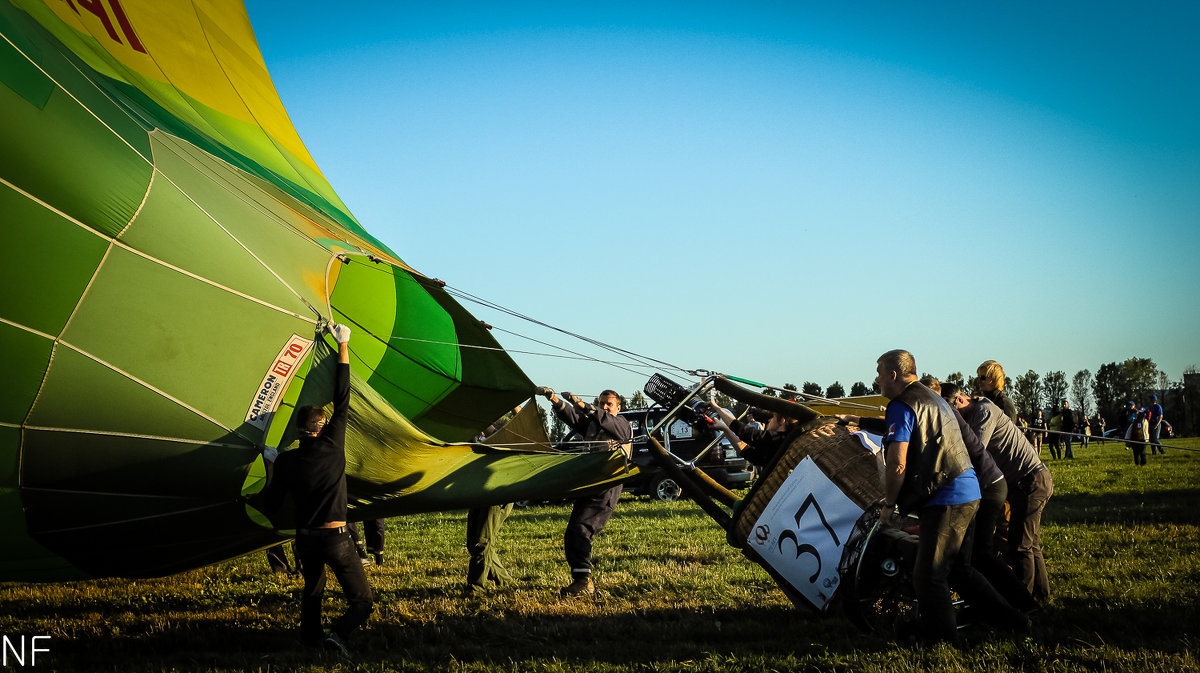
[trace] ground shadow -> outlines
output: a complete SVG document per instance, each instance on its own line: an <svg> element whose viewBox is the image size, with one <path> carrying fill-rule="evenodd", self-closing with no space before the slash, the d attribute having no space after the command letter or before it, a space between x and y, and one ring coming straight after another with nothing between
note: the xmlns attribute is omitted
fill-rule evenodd
<svg viewBox="0 0 1200 673"><path fill-rule="evenodd" d="M549 661L596 662L616 665L682 661L705 657L748 659L861 654L894 650L895 644L860 632L841 617L819 617L782 606L709 611L663 610L601 616L553 614L552 598L545 614L443 615L373 625L355 637L353 662L370 668L405 665L431 669L447 662L518 665ZM214 617L163 628L149 633L52 641L50 657L58 670L83 670L149 668L282 668L305 665L331 656L299 645L293 629L235 627ZM1036 616L1035 643L1090 642L1134 650L1150 647L1165 653L1184 653L1190 639L1185 624L1196 616L1196 605L1168 605L1118 609L1103 604L1069 601L1053 605ZM1002 637L979 626L964 633L967 648Z"/></svg>
<svg viewBox="0 0 1200 673"><path fill-rule="evenodd" d="M1195 525L1200 504L1200 489L1178 489L1138 492L1109 492L1099 495L1082 493L1063 495L1053 495L1043 514L1043 522L1063 525L1082 523L1158 523Z"/></svg>

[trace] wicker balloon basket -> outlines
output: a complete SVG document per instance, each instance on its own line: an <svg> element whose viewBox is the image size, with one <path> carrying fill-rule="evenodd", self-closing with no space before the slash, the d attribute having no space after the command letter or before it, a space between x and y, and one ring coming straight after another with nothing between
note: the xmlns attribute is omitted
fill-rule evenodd
<svg viewBox="0 0 1200 673"><path fill-rule="evenodd" d="M804 598L765 562L748 542L756 522L796 466L807 457L852 501L863 510L869 509L883 497L883 462L881 457L867 449L861 441L844 426L836 425L831 418L822 418L793 433L788 439L787 446L768 467L753 489L741 502L735 512L729 535L730 543L742 550L744 555L764 567L797 606L812 609L812 604Z"/></svg>

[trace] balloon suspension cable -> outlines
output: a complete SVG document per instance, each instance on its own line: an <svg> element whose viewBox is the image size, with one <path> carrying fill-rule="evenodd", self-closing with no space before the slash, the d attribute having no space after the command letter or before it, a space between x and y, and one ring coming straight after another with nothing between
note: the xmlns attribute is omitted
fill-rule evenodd
<svg viewBox="0 0 1200 673"><path fill-rule="evenodd" d="M392 341L408 341L482 350L520 354L571 360L587 361L605 364L624 369L623 365L636 366L642 366L637 363L607 361L583 354L567 355L556 353L517 350L496 346L488 346L426 339L393 335L387 340ZM536 341L538 340L499 328L492 328L498 331L506 332L515 336ZM644 373L626 369L633 373L641 375ZM552 348L562 348L549 344L545 344Z"/></svg>
<svg viewBox="0 0 1200 673"><path fill-rule="evenodd" d="M688 369L603 342L547 323L464 291L447 285L445 288L448 293L460 299L472 302L539 326L583 341L597 347L636 361L633 365L650 370L665 368L676 372L691 373ZM539 341L538 343L583 357L587 356L565 348ZM596 358L588 358L598 363L607 364L624 369L626 367ZM505 330L500 330L535 341L536 339ZM640 375L645 373L626 369L632 373Z"/></svg>
<svg viewBox="0 0 1200 673"><path fill-rule="evenodd" d="M637 371L629 367L639 367L653 370L654 368L639 362L624 362L608 361L581 353L525 335L498 327L493 327L494 330L502 332L571 354L571 356L544 354L553 357L587 360L602 364L609 365L640 376L646 375L646 371ZM519 353L520 351L509 351Z"/></svg>

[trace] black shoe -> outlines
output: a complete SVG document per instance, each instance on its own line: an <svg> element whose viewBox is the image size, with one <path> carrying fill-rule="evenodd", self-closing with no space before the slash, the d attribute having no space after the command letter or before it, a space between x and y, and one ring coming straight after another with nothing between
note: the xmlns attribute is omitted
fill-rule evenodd
<svg viewBox="0 0 1200 673"><path fill-rule="evenodd" d="M349 650L344 640L334 630L326 630L325 638L321 645L324 650L338 653L342 655L349 655Z"/></svg>
<svg viewBox="0 0 1200 673"><path fill-rule="evenodd" d="M384 558L382 553L374 553L373 556L375 565L381 566L384 565Z"/></svg>

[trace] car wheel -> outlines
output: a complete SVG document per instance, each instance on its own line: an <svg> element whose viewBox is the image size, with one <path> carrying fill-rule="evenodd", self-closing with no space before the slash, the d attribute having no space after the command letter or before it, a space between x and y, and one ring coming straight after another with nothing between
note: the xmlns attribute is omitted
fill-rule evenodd
<svg viewBox="0 0 1200 673"><path fill-rule="evenodd" d="M673 479L669 477L662 477L655 482L649 491L653 498L660 501L668 502L677 500L681 494L682 490L678 483Z"/></svg>

